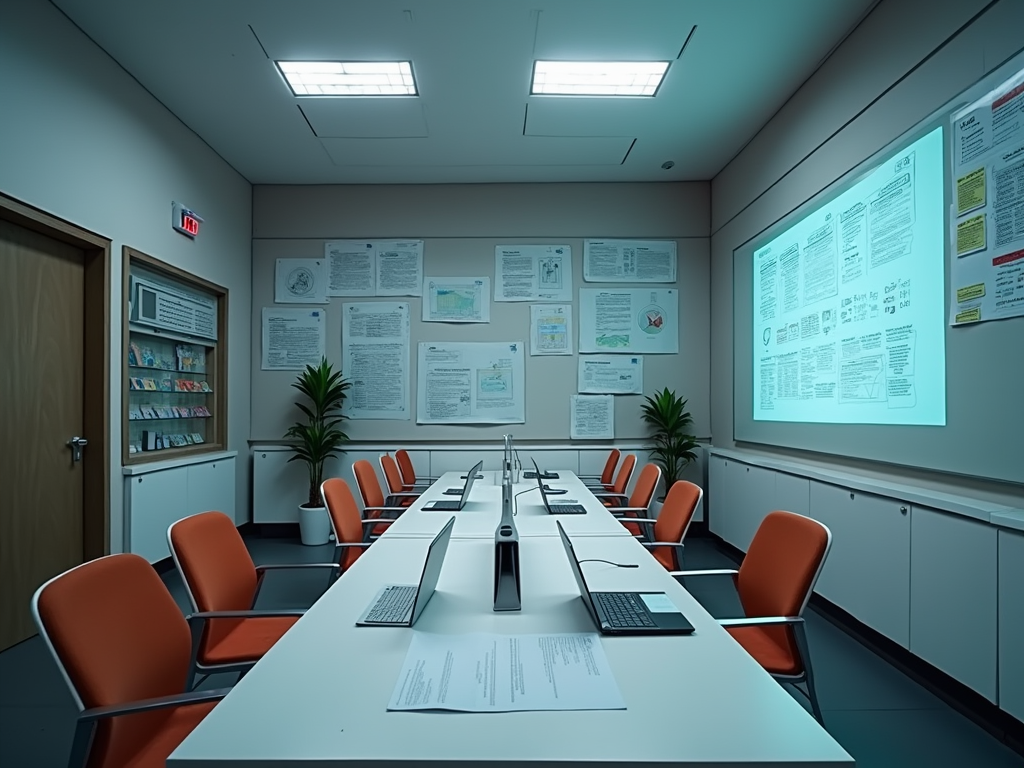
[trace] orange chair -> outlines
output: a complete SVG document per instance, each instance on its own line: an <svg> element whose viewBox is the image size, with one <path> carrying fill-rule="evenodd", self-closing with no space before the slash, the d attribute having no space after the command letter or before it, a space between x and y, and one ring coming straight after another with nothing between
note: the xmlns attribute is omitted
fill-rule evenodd
<svg viewBox="0 0 1024 768"><path fill-rule="evenodd" d="M189 625L159 576L145 559L133 554L114 554L81 565L51 579L37 589L32 599L32 613L42 638L70 688L79 712L68 765L95 768L164 766L167 757L229 690L225 689L183 693L191 662L191 643Z"/></svg>
<svg viewBox="0 0 1024 768"><path fill-rule="evenodd" d="M642 526L644 533L650 531L650 540L640 542L650 550L655 559L670 571L680 568L684 540L695 511L701 502L703 491L700 487L687 481L675 481L670 489L656 519L644 518L637 518L630 524L636 527Z"/></svg>
<svg viewBox="0 0 1024 768"><path fill-rule="evenodd" d="M204 676L216 672L246 672L298 619L303 610L271 611L255 611L254 607L267 569L307 569L326 568L337 572L339 567L336 563L255 566L232 520L223 513L210 511L178 520L169 527L167 535L170 550L195 612L187 617L192 628L195 651L192 669L189 674L189 686L197 673Z"/></svg>
<svg viewBox="0 0 1024 768"><path fill-rule="evenodd" d="M643 467L631 494L620 505L610 505L612 515L623 519L623 525L635 536L641 535L641 528L637 525L624 519L650 518L649 508L660 481L662 472L660 467L652 463L648 463ZM605 494L597 493L596 495L600 500Z"/></svg>
<svg viewBox="0 0 1024 768"><path fill-rule="evenodd" d="M391 504L387 504L375 472L369 461L362 459L353 463L352 469L363 505L363 515L368 519L373 519L385 517L395 518L405 511L406 507ZM371 529L373 536L380 536L386 529L386 525L382 523Z"/></svg>
<svg viewBox="0 0 1024 768"><path fill-rule="evenodd" d="M328 512L335 537L335 557L342 573L348 570L371 543L366 540L365 525L389 525L393 520L381 519L363 520L348 483L340 478L330 478L321 484L321 494Z"/></svg>
<svg viewBox="0 0 1024 768"><path fill-rule="evenodd" d="M579 478L589 487L610 492L612 490L613 480L621 453L618 449L613 448L609 453L607 460L601 475L580 475Z"/></svg>
<svg viewBox="0 0 1024 768"><path fill-rule="evenodd" d="M720 624L775 678L792 684L809 698L815 719L823 723L814 685L813 674L802 615L831 546L831 533L825 525L813 519L785 511L774 511L767 515L757 529L739 570L685 571L671 572L674 577L710 574L732 574L746 618L720 620ZM800 689L797 683L805 683L806 690Z"/></svg>
<svg viewBox="0 0 1024 768"><path fill-rule="evenodd" d="M399 449L395 451L395 459L398 465L403 481L403 484L407 490L414 490L417 488L425 488L440 478L432 477L418 477L416 473L409 453L404 449Z"/></svg>
<svg viewBox="0 0 1024 768"><path fill-rule="evenodd" d="M408 507L419 497L420 492L408 489L403 482L400 470L394 458L386 453L379 456L379 464L388 488L388 496L384 502L388 505Z"/></svg>
<svg viewBox="0 0 1024 768"><path fill-rule="evenodd" d="M607 506L623 506L627 501L626 489L630 481L636 462L636 454L629 454L622 460L610 490L605 491L597 490L593 491L594 495Z"/></svg>

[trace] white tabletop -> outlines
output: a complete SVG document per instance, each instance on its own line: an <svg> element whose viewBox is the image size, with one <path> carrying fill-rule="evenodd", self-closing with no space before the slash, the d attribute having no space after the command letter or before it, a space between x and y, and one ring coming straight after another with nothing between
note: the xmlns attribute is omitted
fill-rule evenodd
<svg viewBox="0 0 1024 768"><path fill-rule="evenodd" d="M505 614L492 612L493 542L480 539L452 539L435 593L414 629L354 626L355 620L384 583L414 583L419 577L428 542L426 538L383 537L317 602L172 754L167 766L223 768L230 766L378 766L388 762L422 766L451 762L467 764L501 763L504 768L542 761L573 761L574 768L624 766L646 762L693 766L798 765L802 767L852 765L852 758L630 537L575 536L574 545L580 559L600 557L641 567L627 570L602 563L583 564L591 589L664 590L697 629L692 636L602 637L602 643L627 706L626 710L509 713L495 714L388 712L386 708L414 631L519 633L594 632L558 537L536 536L521 541L523 611Z"/></svg>
<svg viewBox="0 0 1024 768"><path fill-rule="evenodd" d="M475 481L465 508L457 512L430 511L423 507L437 500L459 500L459 496L444 494L444 489L462 487L465 472L448 472L426 490L400 519L389 526L386 537L432 537L451 516L457 517L452 539L475 538L492 540L500 518L502 493L500 472L487 470L480 473L483 477ZM587 508L588 513L583 515L549 515L543 505L536 479L522 479L512 487L515 497L515 524L520 537L557 536L556 521L560 521L569 535L631 536L629 532L593 495L573 473L560 471L558 480L545 480L547 487L568 490L567 494L551 496L550 501L554 504L575 500Z"/></svg>

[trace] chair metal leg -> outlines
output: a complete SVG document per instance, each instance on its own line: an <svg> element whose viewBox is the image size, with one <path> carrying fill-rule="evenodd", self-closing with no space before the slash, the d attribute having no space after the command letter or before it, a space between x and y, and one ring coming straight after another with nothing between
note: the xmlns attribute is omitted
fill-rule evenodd
<svg viewBox="0 0 1024 768"><path fill-rule="evenodd" d="M813 714L817 721L824 727L823 715L818 702L814 681L813 670L806 637L804 624L802 622L793 626L795 639L798 651L801 657L804 669L805 685L807 689L806 694L810 702Z"/></svg>
<svg viewBox="0 0 1024 768"><path fill-rule="evenodd" d="M96 728L96 721L77 721L68 763L68 768L84 768L89 755Z"/></svg>

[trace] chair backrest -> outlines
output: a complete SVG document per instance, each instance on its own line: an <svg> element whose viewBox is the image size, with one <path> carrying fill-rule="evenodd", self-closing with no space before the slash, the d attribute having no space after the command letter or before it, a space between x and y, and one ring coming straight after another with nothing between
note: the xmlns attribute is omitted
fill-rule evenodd
<svg viewBox="0 0 1024 768"><path fill-rule="evenodd" d="M635 454L628 454L622 461L615 478L611 492L618 494L624 494L629 482L636 463L636 458Z"/></svg>
<svg viewBox="0 0 1024 768"><path fill-rule="evenodd" d="M385 499L376 474L370 462L364 459L360 459L353 463L352 468L364 507L383 507ZM373 517L380 516L380 511L369 515Z"/></svg>
<svg viewBox="0 0 1024 768"><path fill-rule="evenodd" d="M750 617L767 616L800 616L807 603L831 545L831 533L825 525L808 517L785 511L773 511L764 518L756 531L736 577L737 590L746 615Z"/></svg>
<svg viewBox="0 0 1024 768"><path fill-rule="evenodd" d="M639 475L628 501L628 507L645 508L649 507L661 478L662 471L660 467L653 463L649 463L644 466Z"/></svg>
<svg viewBox="0 0 1024 768"><path fill-rule="evenodd" d="M386 453L379 456L379 463L390 493L394 494L401 493L404 487L400 470L394 458Z"/></svg>
<svg viewBox="0 0 1024 768"><path fill-rule="evenodd" d="M340 478L330 478L321 484L321 493L330 518L336 542L352 544L361 542L363 538L363 527L358 507L347 482ZM364 551L360 548L343 548L339 561L342 571L347 570Z"/></svg>
<svg viewBox="0 0 1024 768"><path fill-rule="evenodd" d="M168 542L174 562L181 576L193 607L197 611L223 611L250 610L257 586L257 575L254 564L233 521L223 512L209 511L178 520L168 528Z"/></svg>
<svg viewBox="0 0 1024 768"><path fill-rule="evenodd" d="M187 622L159 576L145 559L133 554L114 554L85 563L51 579L38 588L32 599L32 612L40 634L55 659L80 709L108 706L154 697L179 694L184 690L190 664L191 640ZM165 720L168 712L155 712L98 721L90 755L89 766L125 765Z"/></svg>
<svg viewBox="0 0 1024 768"><path fill-rule="evenodd" d="M416 475L412 460L407 450L403 449L399 449L395 451L395 459L399 468L404 485L414 485L416 482Z"/></svg>
<svg viewBox="0 0 1024 768"><path fill-rule="evenodd" d="M618 449L613 448L609 453L607 460L600 477L600 482L605 485L611 485L612 483L621 453Z"/></svg>
<svg viewBox="0 0 1024 768"><path fill-rule="evenodd" d="M698 486L687 481L680 480L675 482L669 490L654 526L654 540L669 542L682 542L703 495L703 490Z"/></svg>

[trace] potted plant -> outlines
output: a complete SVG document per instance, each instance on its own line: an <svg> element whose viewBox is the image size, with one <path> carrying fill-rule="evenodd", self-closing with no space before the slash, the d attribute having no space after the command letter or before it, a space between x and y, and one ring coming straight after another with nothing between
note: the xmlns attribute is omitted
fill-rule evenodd
<svg viewBox="0 0 1024 768"><path fill-rule="evenodd" d="M285 437L295 440L293 447L294 455L288 460L305 462L308 472L308 493L306 501L299 506L300 535L303 544L323 544L329 541L330 523L320 495L325 463L328 458L337 457L349 436L338 427L347 417L340 412L350 383L343 379L340 371L335 371L325 357L317 366L307 365L291 386L300 391L304 397L295 403L305 417L287 430Z"/></svg>
<svg viewBox="0 0 1024 768"><path fill-rule="evenodd" d="M653 444L648 447L652 460L662 468L665 485L665 493L676 482L687 465L697 458L695 451L698 445L694 436L688 433L693 423L692 416L686 409L686 400L678 396L667 387L651 396L646 396L644 403L641 407L642 417L652 429Z"/></svg>

